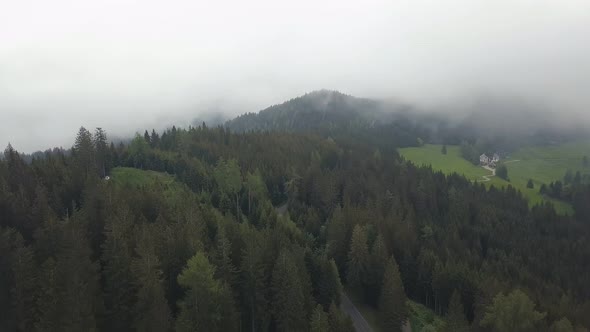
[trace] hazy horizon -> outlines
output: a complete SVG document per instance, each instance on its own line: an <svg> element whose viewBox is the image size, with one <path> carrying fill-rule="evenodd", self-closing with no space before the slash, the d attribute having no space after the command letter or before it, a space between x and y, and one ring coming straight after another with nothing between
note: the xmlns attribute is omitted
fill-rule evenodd
<svg viewBox="0 0 590 332"><path fill-rule="evenodd" d="M458 114L477 107L479 99L517 100L538 114L558 114L565 123L588 122L590 75L590 1L566 1L418 1L303 1L285 3L263 0L250 2L138 1L108 1L94 2L57 0L52 2L21 1L4 5L0 18L0 146L10 142L18 151L29 152L57 146L70 147L79 126L102 127L113 136L130 136L137 130L189 124L195 118L216 113L230 117L247 112L254 112L314 90L325 88L360 97L401 100L428 110Z"/></svg>

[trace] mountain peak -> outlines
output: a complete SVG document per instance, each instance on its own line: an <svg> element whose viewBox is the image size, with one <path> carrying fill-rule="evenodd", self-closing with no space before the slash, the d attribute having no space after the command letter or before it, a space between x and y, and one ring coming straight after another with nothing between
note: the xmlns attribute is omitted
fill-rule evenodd
<svg viewBox="0 0 590 332"><path fill-rule="evenodd" d="M374 100L354 97L334 90L322 89L310 92L276 105L271 106L257 113L251 113L240 116L225 123L233 130L239 131L260 130L303 130L316 129L320 127L348 124L352 122L372 122L381 113L383 105Z"/></svg>

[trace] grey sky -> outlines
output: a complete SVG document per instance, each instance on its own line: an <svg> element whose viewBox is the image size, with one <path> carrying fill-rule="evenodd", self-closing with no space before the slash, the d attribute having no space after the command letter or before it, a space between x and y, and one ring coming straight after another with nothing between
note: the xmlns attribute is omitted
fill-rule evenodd
<svg viewBox="0 0 590 332"><path fill-rule="evenodd" d="M102 126L111 134L124 135L146 127L163 127L173 123L185 123L202 113L220 109L230 115L257 110L312 90L328 88L363 97L396 98L430 107L454 104L481 94L524 98L540 102L557 112L579 117L590 110L590 0L454 0L278 1L274 0L222 1L37 0L4 1L0 8L0 146L10 142L23 152L59 145L69 148L79 125L91 128Z"/></svg>

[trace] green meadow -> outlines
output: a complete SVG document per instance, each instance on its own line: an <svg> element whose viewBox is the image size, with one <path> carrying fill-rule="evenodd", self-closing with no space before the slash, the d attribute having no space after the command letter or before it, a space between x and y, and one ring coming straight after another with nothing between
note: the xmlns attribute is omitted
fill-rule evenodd
<svg viewBox="0 0 590 332"><path fill-rule="evenodd" d="M182 204L183 199L194 195L199 196L203 193L194 193L184 184L176 180L174 176L167 173L148 170L143 170L125 167L117 167L111 170L111 178L109 182L113 185L123 187L144 188L162 192L164 197L172 202L173 201Z"/></svg>
<svg viewBox="0 0 590 332"><path fill-rule="evenodd" d="M125 186L140 187L149 186L160 183L164 185L171 185L174 181L174 177L168 174L154 171L146 171L134 168L122 167L117 167L113 169L112 168L110 176L112 182L118 185Z"/></svg>
<svg viewBox="0 0 590 332"><path fill-rule="evenodd" d="M583 174L590 174L590 168L583 168L582 161L583 156L590 156L590 142L575 142L566 144L538 147L526 147L516 151L507 159L502 161L508 168L509 182L494 176L487 182L483 176L490 175L490 172L463 159L458 146L447 146L447 155L441 153L441 145L428 144L421 147L404 148L399 150L400 154L406 159L418 165L430 166L435 170L448 174L456 172L473 181L483 182L487 186L503 187L511 185L522 192L528 199L531 206L547 200L554 204L557 211L564 214L569 214L573 212L571 205L567 203L542 196L539 192L540 185L562 179L568 169L574 172L579 171ZM530 189L526 187L529 178L534 182L534 188Z"/></svg>

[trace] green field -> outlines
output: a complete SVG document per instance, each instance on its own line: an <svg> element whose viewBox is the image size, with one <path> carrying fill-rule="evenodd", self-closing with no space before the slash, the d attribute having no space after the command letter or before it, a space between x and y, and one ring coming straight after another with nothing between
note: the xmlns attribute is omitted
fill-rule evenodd
<svg viewBox="0 0 590 332"><path fill-rule="evenodd" d="M134 168L122 167L113 168L110 173L111 181L118 185L140 187L153 185L159 183L166 185L171 185L174 181L174 177L166 173L162 173L153 171L146 171Z"/></svg>
<svg viewBox="0 0 590 332"><path fill-rule="evenodd" d="M407 301L408 313L412 329L413 332L420 332L424 330L428 327L428 331L444 331L446 327L446 323L444 319L440 316L436 315L432 310L421 304L410 300Z"/></svg>
<svg viewBox="0 0 590 332"><path fill-rule="evenodd" d="M561 180L568 169L574 172L579 171L585 174L590 174L590 168L582 169L582 157L586 155L590 156L590 142L578 142L559 145L540 147L526 147L515 152L507 159L503 161L508 169L509 182L493 176L489 182L482 177L490 174L490 172L463 159L460 154L460 148L456 146L447 146L447 156L441 153L442 145L425 145L421 147L405 148L398 151L406 159L420 165L430 165L434 170L438 170L448 174L455 172L463 175L470 180L483 182L488 186L493 185L497 187L502 187L509 184L522 192L529 200L531 206L547 200L553 203L557 211L564 214L569 214L573 212L571 206L564 202L544 197L539 193L540 184L547 184L552 181ZM530 190L526 185L529 179L533 180L535 188Z"/></svg>
<svg viewBox="0 0 590 332"><path fill-rule="evenodd" d="M515 152L510 158L507 165L510 177L512 182L517 183L520 181L527 181L530 177L534 182L536 186L540 186L540 184L562 179L568 169L574 172L579 171L583 174L590 174L590 168L582 168L582 158L585 154L590 157L590 143L569 143L557 146L541 147L530 147L521 149Z"/></svg>

